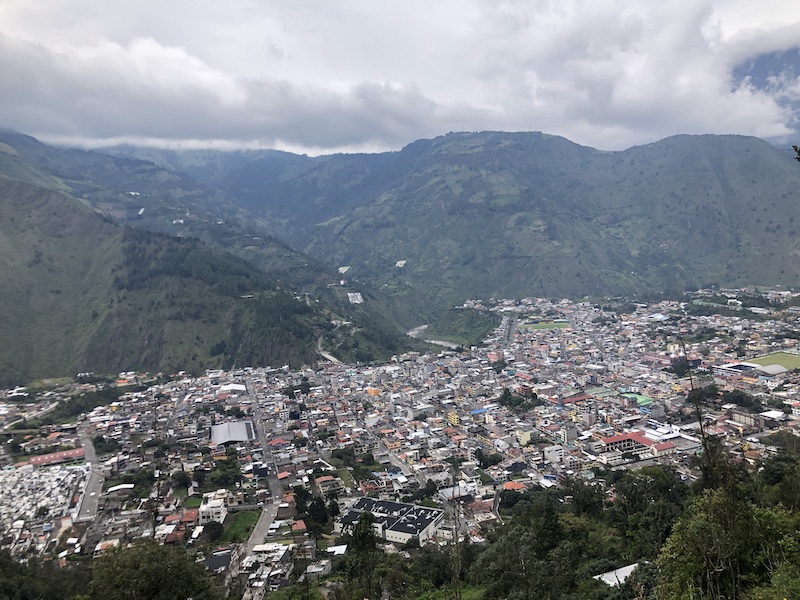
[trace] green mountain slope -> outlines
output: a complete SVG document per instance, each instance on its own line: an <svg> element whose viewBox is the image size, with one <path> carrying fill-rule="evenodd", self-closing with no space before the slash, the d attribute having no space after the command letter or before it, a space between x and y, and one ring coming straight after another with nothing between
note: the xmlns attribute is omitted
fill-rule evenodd
<svg viewBox="0 0 800 600"><path fill-rule="evenodd" d="M179 239L117 226L67 196L26 184L0 179L0 339L0 382L9 383L35 377L73 374L80 371L113 372L125 369L174 371L180 369L195 371L214 366L312 363L316 358L316 339L332 326L317 308L277 287L268 276L241 260L192 239Z"/></svg>
<svg viewBox="0 0 800 600"><path fill-rule="evenodd" d="M250 155L237 169L231 160L227 176L216 173L215 180L248 211L283 225L286 238L304 252L335 265L350 265L352 276L370 280L401 296L423 295L444 306L470 297L539 295L558 296L675 292L702 285L800 285L800 267L795 259L800 249L796 223L800 218L800 170L790 154L757 139L738 136L679 136L621 152L602 152L540 133L483 133L452 134L411 144L399 152L376 155L336 155L311 159L303 157L283 171L284 157Z"/></svg>
<svg viewBox="0 0 800 600"><path fill-rule="evenodd" d="M209 185L199 183L191 176L138 158L47 146L25 134L0 130L0 176L64 192L119 222L133 227L184 238L192 237L235 254L265 272L273 282L304 297L333 321L351 323L322 338L324 347L345 359L372 360L389 358L393 353L408 349L413 342L405 339L400 323L410 322L420 312L366 285L351 281L342 284L336 270L296 251L272 233L280 228L253 216L222 191ZM198 152L199 157L216 156L221 168L235 158L226 154ZM348 292L361 293L366 302L360 305L350 304ZM292 161L304 159L290 154L269 152ZM201 172L209 175L216 169L204 162ZM188 153L179 155L185 164L196 162Z"/></svg>
<svg viewBox="0 0 800 600"><path fill-rule="evenodd" d="M273 151L213 152L125 148L114 150L124 156L48 148L29 138L0 140L30 161L33 169L69 188L72 195L131 225L199 238L233 252L264 269L284 285L310 294L362 333L383 327L377 337L388 340L396 324L410 326L433 321L442 309L472 297L541 295L556 296L675 293L704 285L799 285L797 220L800 170L791 155L754 138L735 136L680 136L620 152L603 152L543 133L457 133L412 143L400 152L311 158ZM341 337L324 343L352 354L359 346ZM350 305L347 292L361 292L369 301L362 305ZM349 266L344 287L334 269Z"/></svg>

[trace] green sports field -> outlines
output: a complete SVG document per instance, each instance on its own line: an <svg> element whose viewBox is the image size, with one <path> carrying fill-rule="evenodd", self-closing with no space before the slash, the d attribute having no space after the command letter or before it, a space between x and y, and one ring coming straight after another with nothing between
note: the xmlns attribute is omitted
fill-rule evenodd
<svg viewBox="0 0 800 600"><path fill-rule="evenodd" d="M777 352L756 358L746 360L749 362L764 366L773 364L777 364L782 366L789 370L800 368L800 355L784 352Z"/></svg>
<svg viewBox="0 0 800 600"><path fill-rule="evenodd" d="M569 322L561 322L545 321L547 322L526 323L522 323L518 326L522 329L558 329L569 328Z"/></svg>

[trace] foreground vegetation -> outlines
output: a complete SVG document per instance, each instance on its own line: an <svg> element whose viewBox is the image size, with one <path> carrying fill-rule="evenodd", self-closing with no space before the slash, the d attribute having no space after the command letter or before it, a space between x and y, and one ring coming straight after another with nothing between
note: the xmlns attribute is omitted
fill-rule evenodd
<svg viewBox="0 0 800 600"><path fill-rule="evenodd" d="M689 598L761 599L798 597L800 590L800 495L800 444L795 437L783 433L772 440L781 450L752 473L728 456L718 440L710 438L698 463L702 477L690 486L670 467L653 466L634 471L597 472L612 493L606 496L601 486L575 479L564 480L561 491L502 492L500 506L505 522L489 536L488 544L413 549L409 560L376 552L369 560L352 551L334 574L340 583L335 598L379 597L382 589L392 598L459 598L514 599L549 598L610 600L636 598L666 599ZM635 573L619 587L606 586L593 576L633 563L639 563Z"/></svg>

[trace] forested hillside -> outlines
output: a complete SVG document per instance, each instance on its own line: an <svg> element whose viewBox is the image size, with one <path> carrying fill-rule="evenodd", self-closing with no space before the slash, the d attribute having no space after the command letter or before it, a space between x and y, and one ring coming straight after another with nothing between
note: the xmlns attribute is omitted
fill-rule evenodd
<svg viewBox="0 0 800 600"><path fill-rule="evenodd" d="M543 133L456 133L412 143L399 152L374 155L337 155L314 158L288 156L283 153L237 153L222 161L209 154L191 154L191 169L202 178L197 162L207 161L215 167L207 181L224 189L244 210L284 227L282 234L294 247L334 266L350 265L352 276L378 282L387 291L407 298L422 294L445 307L471 297L543 295L556 296L675 293L705 285L799 285L800 272L793 258L800 250L798 239L800 172L789 149L781 150L755 138L736 136L679 136L619 152L603 152Z"/></svg>
<svg viewBox="0 0 800 600"><path fill-rule="evenodd" d="M0 335L5 341L0 351L0 379L5 384L46 376L72 375L82 371L113 373L126 369L202 372L205 367L278 363L305 364L316 360L316 338L331 326L317 310L276 286L265 274L241 260L190 239L181 239L117 226L66 196L32 186L0 179L0 275L4 283L0 288Z"/></svg>
<svg viewBox="0 0 800 600"><path fill-rule="evenodd" d="M410 320L413 309L367 286L340 282L333 270L295 251L269 233L267 226L227 200L224 193L142 160L116 157L94 152L49 147L23 134L0 130L0 209L8 218L1 227L6 281L0 326L7 337L0 381L19 382L35 377L71 374L83 370L117 371L130 368L198 370L213 365L312 364L317 358L317 342L344 360L384 360L417 344L406 336L397 321ZM361 292L364 304L351 305L347 292ZM130 228L113 227L120 222Z"/></svg>

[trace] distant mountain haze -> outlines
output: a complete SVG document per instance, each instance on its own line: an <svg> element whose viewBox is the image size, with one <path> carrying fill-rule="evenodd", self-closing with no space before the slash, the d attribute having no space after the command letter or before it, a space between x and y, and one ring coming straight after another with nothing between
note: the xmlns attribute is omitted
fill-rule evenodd
<svg viewBox="0 0 800 600"><path fill-rule="evenodd" d="M320 347L348 360L381 360L416 345L387 313L391 312L369 288L327 287L336 280L334 272L291 250L284 242L259 233L256 225L246 232L237 222L236 207L232 205L230 225L218 215L224 206L224 193L201 186L151 163L88 152L50 148L18 133L0 133L0 277L4 280L0 295L0 386L45 376L62 376L84 371L111 373L128 369L174 372L180 369L198 373L209 366L315 364ZM357 289L368 302L352 306L347 293ZM210 245L236 251L250 262ZM140 228L120 227L115 220Z"/></svg>
<svg viewBox="0 0 800 600"><path fill-rule="evenodd" d="M550 297L619 294L675 293L705 285L799 285L798 237L800 168L789 148L779 149L757 138L738 136L679 136L618 152L597 151L545 133L454 133L412 143L399 152L311 158L270 151L230 153L198 152L172 155L170 164L224 190L244 210L282 227L281 235L295 248L333 266L350 265L349 275L370 281L394 293L411 288L442 306L472 297L541 295ZM150 158L159 159L160 151L150 151Z"/></svg>
<svg viewBox="0 0 800 600"><path fill-rule="evenodd" d="M412 143L399 152L311 157L275 151L180 151L122 146L100 152L50 147L15 131L0 131L0 197L5 218L0 226L4 279L0 333L15 342L0 353L0 373L8 382L20 377L130 368L201 370L206 367L278 362L311 363L321 347L346 360L384 360L414 344L402 331L426 323L460 323L459 340L466 322L484 331L491 320L447 316L446 310L470 298L542 296L563 297L677 294L696 287L752 285L794 287L800 285L799 167L790 148L776 148L756 138L736 136L680 136L618 152L603 152L541 133L457 133ZM154 233L138 233L119 224Z"/></svg>

